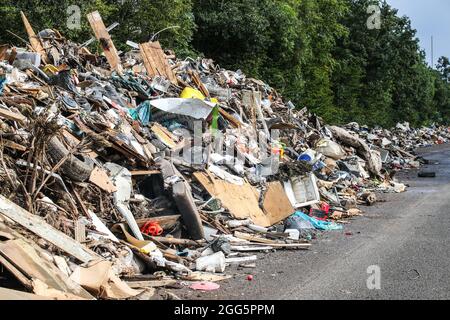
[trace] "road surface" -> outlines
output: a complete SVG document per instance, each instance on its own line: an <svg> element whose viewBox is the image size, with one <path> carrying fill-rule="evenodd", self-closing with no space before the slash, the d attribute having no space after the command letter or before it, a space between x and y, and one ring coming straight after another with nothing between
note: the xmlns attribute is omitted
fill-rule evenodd
<svg viewBox="0 0 450 320"><path fill-rule="evenodd" d="M450 146L439 146L427 150L422 153L428 159L438 161L439 164L425 166L437 172L437 178L417 178L417 170L401 174L401 181L410 185L406 193L381 195L384 201L371 208L362 208L365 212L363 217L357 217L341 231L324 233L320 238L314 241L310 251L279 251L267 254L258 254L259 258L256 269L241 270L229 268L226 273L234 274L234 278L221 283L221 289L208 293L201 293L183 290L182 297L188 299L313 299L321 300L342 299L450 299L450 293ZM376 273L368 273L369 266L378 266L380 273L380 289L369 290L367 284L368 278ZM253 281L246 281L247 274L255 275ZM369 282L376 285L373 276Z"/></svg>

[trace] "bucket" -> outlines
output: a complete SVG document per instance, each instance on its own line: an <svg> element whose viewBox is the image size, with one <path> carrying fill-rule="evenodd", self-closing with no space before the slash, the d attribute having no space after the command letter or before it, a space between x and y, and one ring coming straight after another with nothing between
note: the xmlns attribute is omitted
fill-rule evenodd
<svg viewBox="0 0 450 320"><path fill-rule="evenodd" d="M315 151L308 149L308 150L299 156L298 160L300 161L304 161L311 164L313 163L316 155Z"/></svg>

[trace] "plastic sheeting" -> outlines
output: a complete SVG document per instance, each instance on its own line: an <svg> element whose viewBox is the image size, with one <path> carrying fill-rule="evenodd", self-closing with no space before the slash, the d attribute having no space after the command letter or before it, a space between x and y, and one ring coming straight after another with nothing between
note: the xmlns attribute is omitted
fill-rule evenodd
<svg viewBox="0 0 450 320"><path fill-rule="evenodd" d="M142 103L135 109L130 109L129 112L131 116L134 120L138 120L140 121L142 125L147 126L151 120L151 106L150 101L146 101Z"/></svg>
<svg viewBox="0 0 450 320"><path fill-rule="evenodd" d="M168 98L166 99L160 99L151 101L151 105L156 108L165 112L181 115L188 116L198 120L206 120L212 112L214 107L216 104L207 102L197 99Z"/></svg>
<svg viewBox="0 0 450 320"><path fill-rule="evenodd" d="M337 230L342 230L342 226L333 222L321 221L309 216L304 213L299 211L295 213L292 217L298 217L304 220L309 222L317 229L326 231Z"/></svg>

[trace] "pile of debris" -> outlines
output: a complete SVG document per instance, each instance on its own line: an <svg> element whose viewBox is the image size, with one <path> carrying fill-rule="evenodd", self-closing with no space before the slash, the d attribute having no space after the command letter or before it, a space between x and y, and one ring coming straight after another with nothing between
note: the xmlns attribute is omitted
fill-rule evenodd
<svg viewBox="0 0 450 320"><path fill-rule="evenodd" d="M359 204L371 205L377 201L376 192L404 192L407 186L394 181L397 170L419 167L423 160L413 155L414 147L446 142L450 135L446 128L411 129L408 124L399 124L394 130L372 129L352 123L344 127L326 126L320 118L283 100L275 90L261 81L247 77L240 71L223 70L208 59L177 59L173 52L163 50L157 41L137 45L129 40L130 52L118 52L98 12L87 17L104 54L93 54L86 47L93 39L82 45L72 43L56 30L43 30L36 35L24 14L22 18L29 37L28 48L0 47L0 265L31 294L0 287L0 297L67 299L148 299L164 292L161 288L185 285L195 290L218 289L216 282L229 278L224 273L228 265L254 268L258 252L286 249L307 249L320 230L340 230L342 220L360 214Z"/></svg>

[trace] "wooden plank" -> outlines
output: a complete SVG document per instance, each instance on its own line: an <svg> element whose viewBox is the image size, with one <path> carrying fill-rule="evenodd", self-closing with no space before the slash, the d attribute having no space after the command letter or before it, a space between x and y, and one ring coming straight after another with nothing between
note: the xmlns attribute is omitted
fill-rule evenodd
<svg viewBox="0 0 450 320"><path fill-rule="evenodd" d="M32 285L30 279L28 278L10 262L5 258L1 255L0 256L0 265L3 265L23 286L29 290L33 289L32 288Z"/></svg>
<svg viewBox="0 0 450 320"><path fill-rule="evenodd" d="M136 219L136 221L139 227L142 227L145 223L150 222L157 222L164 229L169 229L173 227L180 219L182 215L170 215L168 216L152 217L141 219Z"/></svg>
<svg viewBox="0 0 450 320"><path fill-rule="evenodd" d="M0 254L7 259L31 280L38 279L44 283L50 288L56 289L60 291L65 292L87 299L93 299L93 297L86 291L63 274L58 268L39 256L38 252L30 245L22 239L15 239L0 244Z"/></svg>
<svg viewBox="0 0 450 320"><path fill-rule="evenodd" d="M23 152L27 151L28 148L12 141L11 140L3 139L2 141L5 147L12 149L14 149Z"/></svg>
<svg viewBox="0 0 450 320"><path fill-rule="evenodd" d="M242 257L228 258L224 261L229 264L239 264L245 262L250 262L255 261L258 259L256 255L252 255L254 256Z"/></svg>
<svg viewBox="0 0 450 320"><path fill-rule="evenodd" d="M236 128L240 128L242 125L239 120L238 120L235 118L230 114L223 109L221 108L219 108L219 112L226 120L230 122L232 126Z"/></svg>
<svg viewBox="0 0 450 320"><path fill-rule="evenodd" d="M265 238L257 237L253 235L236 231L234 235L237 238L245 240L254 242L267 244L271 245L281 243L270 239Z"/></svg>
<svg viewBox="0 0 450 320"><path fill-rule="evenodd" d="M85 243L86 241L86 227L82 220L77 220L75 221L74 230L75 236L75 240L80 243Z"/></svg>
<svg viewBox="0 0 450 320"><path fill-rule="evenodd" d="M167 58L159 42L157 41L155 42L151 42L150 45L153 49L155 58L158 61L159 67L163 71L166 76L173 84L177 84L177 79L170 66Z"/></svg>
<svg viewBox="0 0 450 320"><path fill-rule="evenodd" d="M234 235L237 238L245 240L254 242L267 244L271 246L271 247L280 248L293 248L306 249L308 248L312 245L308 243L289 243L291 244L282 243L272 240L264 238L257 237L253 235L240 232L236 231Z"/></svg>
<svg viewBox="0 0 450 320"><path fill-rule="evenodd" d="M250 218L254 224L264 227L271 226L270 221L266 215L259 206L259 193L256 188L247 183L241 186L230 183L223 180L211 177L201 172L197 172L193 175L207 191L212 196L220 200L225 208L227 208L232 216L237 219L245 219Z"/></svg>
<svg viewBox="0 0 450 320"><path fill-rule="evenodd" d="M166 78L176 85L178 82L177 78L175 74L171 68L161 46L159 42L147 42L139 45L141 55L143 59L145 68L146 68L147 72L150 77L161 76Z"/></svg>
<svg viewBox="0 0 450 320"><path fill-rule="evenodd" d="M9 57L7 55L7 50L9 49L9 45L5 44L7 45L0 45L0 61L4 60L8 60Z"/></svg>
<svg viewBox="0 0 450 320"><path fill-rule="evenodd" d="M131 175L134 176L144 176L153 175L157 175L161 174L160 170L133 170L135 171L130 171Z"/></svg>
<svg viewBox="0 0 450 320"><path fill-rule="evenodd" d="M178 145L175 141L175 137L165 128L161 125L155 122L151 128L151 131L156 135L158 139L168 147L171 149L176 149Z"/></svg>
<svg viewBox="0 0 450 320"><path fill-rule="evenodd" d="M54 245L70 255L85 263L101 258L98 255L77 242L73 239L65 234L57 230L48 224L39 217L30 213L1 195L0 196L0 214L7 217Z"/></svg>
<svg viewBox="0 0 450 320"><path fill-rule="evenodd" d="M190 71L189 74L191 75L192 79L198 88L202 93L205 97L210 97L210 94L208 90L204 84L202 82L198 73L194 71Z"/></svg>
<svg viewBox="0 0 450 320"><path fill-rule="evenodd" d="M215 282L227 280L233 277L232 275L215 274L211 273L199 272L192 272L191 274L187 275L180 275L180 279L182 280L189 281L204 281Z"/></svg>
<svg viewBox="0 0 450 320"><path fill-rule="evenodd" d="M0 117L3 118L14 121L22 123L26 120L26 117L21 114L22 113L13 112L9 110L1 108L0 109Z"/></svg>
<svg viewBox="0 0 450 320"><path fill-rule="evenodd" d="M41 43L39 39L35 33L25 14L21 11L21 15L26 31L28 35L31 46L34 51L40 54L43 62L47 64L49 60L48 59L46 52Z"/></svg>
<svg viewBox="0 0 450 320"><path fill-rule="evenodd" d="M154 236L156 237L149 236L149 239L153 241L168 245L176 245L189 246L200 247L205 242L191 240L187 239L183 239L164 237L160 237Z"/></svg>
<svg viewBox="0 0 450 320"><path fill-rule="evenodd" d="M112 69L122 75L123 70L117 50L105 25L98 10L93 12L88 14L87 17L91 27L93 29L95 36L102 46L106 57Z"/></svg>
<svg viewBox="0 0 450 320"><path fill-rule="evenodd" d="M10 301L27 300L40 300L38 301L47 300L53 300L53 299L45 297L40 296L26 292L19 291L6 288L1 288L0 286L0 301L5 301L12 300Z"/></svg>
<svg viewBox="0 0 450 320"><path fill-rule="evenodd" d="M151 281L130 281L126 282L129 287L134 289L138 288L155 287L164 287L174 285L178 282L175 280L153 280L155 281L149 280Z"/></svg>

